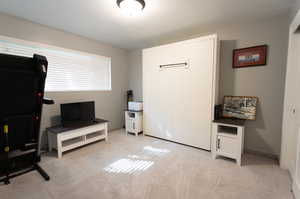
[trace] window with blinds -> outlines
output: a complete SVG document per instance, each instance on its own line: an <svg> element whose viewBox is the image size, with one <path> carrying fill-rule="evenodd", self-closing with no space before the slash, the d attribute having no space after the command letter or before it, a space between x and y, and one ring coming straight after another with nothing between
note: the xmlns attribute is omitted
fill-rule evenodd
<svg viewBox="0 0 300 199"><path fill-rule="evenodd" d="M62 50L56 47L44 47L41 45L34 45L28 41L28 43L21 41L15 41L1 40L0 38L0 53L16 55L20 56L31 57L35 54L39 54L47 57L48 63L48 75L47 75L45 91L50 91L54 92L58 91L100 91L111 90L111 58L90 54L82 53L64 49Z"/></svg>

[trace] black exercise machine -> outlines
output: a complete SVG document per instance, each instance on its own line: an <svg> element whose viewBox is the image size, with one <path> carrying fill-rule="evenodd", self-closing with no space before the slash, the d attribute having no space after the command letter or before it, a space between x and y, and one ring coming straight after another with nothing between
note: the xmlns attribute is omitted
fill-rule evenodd
<svg viewBox="0 0 300 199"><path fill-rule="evenodd" d="M0 182L4 182L5 184L9 184L11 178L15 177L34 170L38 171L45 180L49 180L50 178L46 172L37 164L40 160L39 148L40 142L40 127L43 104L54 104L54 100L44 99L44 90L47 73L48 63L46 57L38 55L34 55L33 58L24 57L4 54L0 54L0 140Z"/></svg>

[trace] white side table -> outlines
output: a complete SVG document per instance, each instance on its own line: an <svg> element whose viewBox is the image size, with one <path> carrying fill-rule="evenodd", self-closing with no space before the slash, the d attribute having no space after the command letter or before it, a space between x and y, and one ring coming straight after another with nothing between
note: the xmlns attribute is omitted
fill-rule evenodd
<svg viewBox="0 0 300 199"><path fill-rule="evenodd" d="M143 112L141 111L136 111L126 110L125 113L125 117L126 125L125 123L126 129L126 133L134 133L137 137L138 135L138 134L143 132Z"/></svg>
<svg viewBox="0 0 300 199"><path fill-rule="evenodd" d="M236 160L237 164L241 166L241 160L243 152L244 142L244 131L245 127L244 124L244 120L240 120L225 119L221 120L218 120L213 122L212 134L212 152L214 160L215 158L216 160L217 156L222 156L234 159Z"/></svg>

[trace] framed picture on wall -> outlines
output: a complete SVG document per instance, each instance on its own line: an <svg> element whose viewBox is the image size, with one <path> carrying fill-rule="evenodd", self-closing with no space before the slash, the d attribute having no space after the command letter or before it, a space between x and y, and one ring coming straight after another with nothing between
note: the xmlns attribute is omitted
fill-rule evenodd
<svg viewBox="0 0 300 199"><path fill-rule="evenodd" d="M260 45L262 46L257 46L246 48L239 49L235 49L233 52L233 68L253 67L254 66L262 66L267 64L267 54L268 46L266 45Z"/></svg>

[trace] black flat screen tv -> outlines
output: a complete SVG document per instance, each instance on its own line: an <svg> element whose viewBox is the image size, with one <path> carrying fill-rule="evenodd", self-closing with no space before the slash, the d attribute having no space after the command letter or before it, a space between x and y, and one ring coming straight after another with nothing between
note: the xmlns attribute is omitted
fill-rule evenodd
<svg viewBox="0 0 300 199"><path fill-rule="evenodd" d="M88 102L82 102L74 103L62 104L60 105L61 111L61 121L63 126L67 127L78 126L87 125L91 124L95 122L95 105L94 101L90 101Z"/></svg>

